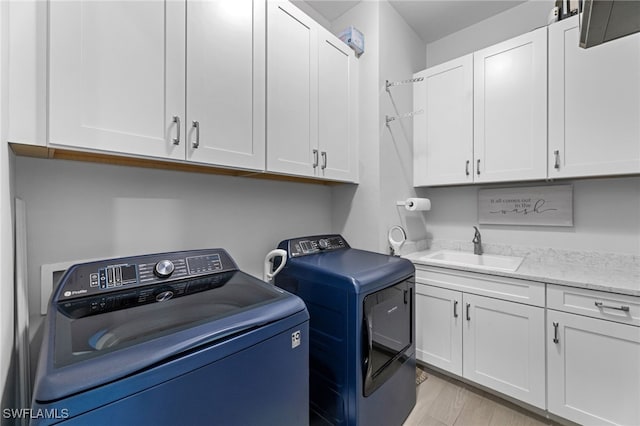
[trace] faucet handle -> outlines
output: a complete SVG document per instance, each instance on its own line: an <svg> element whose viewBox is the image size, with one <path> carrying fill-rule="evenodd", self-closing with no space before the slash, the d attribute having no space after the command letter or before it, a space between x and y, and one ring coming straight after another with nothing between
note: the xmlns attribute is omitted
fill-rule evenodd
<svg viewBox="0 0 640 426"><path fill-rule="evenodd" d="M473 227L475 231L474 237L472 242L476 242L480 241L481 237L481 234L479 230L476 226L473 226Z"/></svg>

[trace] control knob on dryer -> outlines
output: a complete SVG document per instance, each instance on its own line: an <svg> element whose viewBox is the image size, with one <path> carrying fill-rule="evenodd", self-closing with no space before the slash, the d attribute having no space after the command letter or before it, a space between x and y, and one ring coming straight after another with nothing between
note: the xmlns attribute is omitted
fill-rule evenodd
<svg viewBox="0 0 640 426"><path fill-rule="evenodd" d="M155 266L154 271L155 275L161 278L165 278L170 276L174 271L175 267L172 261L167 259L159 261Z"/></svg>
<svg viewBox="0 0 640 426"><path fill-rule="evenodd" d="M329 247L329 243L327 239L321 239L318 241L318 245L321 250L324 250L328 248Z"/></svg>

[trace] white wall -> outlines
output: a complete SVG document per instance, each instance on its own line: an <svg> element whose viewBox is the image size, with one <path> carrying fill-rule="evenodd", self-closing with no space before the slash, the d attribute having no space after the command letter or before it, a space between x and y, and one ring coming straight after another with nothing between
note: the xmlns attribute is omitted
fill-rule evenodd
<svg viewBox="0 0 640 426"><path fill-rule="evenodd" d="M546 25L549 13L555 4L555 0L530 0L524 3L450 35L431 43L426 46L427 68L436 65L497 43Z"/></svg>
<svg viewBox="0 0 640 426"><path fill-rule="evenodd" d="M388 249L387 230L394 225L401 225L407 232L408 240L420 240L426 238L426 212L408 212L405 208L396 206L397 201L416 196L413 184L413 118L408 118L392 121L387 127L385 123L385 115L396 116L413 111L413 84L391 87L389 91L382 90L380 94L380 177L379 182L381 194L380 205L381 221L380 246ZM380 3L380 84L383 88L387 79L392 82L411 79L414 73L423 69L426 63L424 44L420 38L389 3L385 1Z"/></svg>
<svg viewBox="0 0 640 426"><path fill-rule="evenodd" d="M640 178L634 177L613 179L579 180L573 181L574 199L574 227L509 226L487 225L480 226L483 242L487 243L552 248L581 251L597 251L640 255ZM478 222L477 198L478 186L434 188L419 190L432 200L432 210L428 213L429 237L435 239L471 241L473 234L472 226Z"/></svg>
<svg viewBox="0 0 640 426"><path fill-rule="evenodd" d="M351 186L340 186L332 189L333 226L335 231L342 234L352 246L375 251L381 249L378 242L380 223L379 207L380 203L379 172L380 144L379 99L380 93L379 52L379 6L377 2L365 1L351 9L332 23L335 33L352 24L363 33L365 38L365 53L358 59L359 83L359 175L360 183L357 187Z"/></svg>
<svg viewBox="0 0 640 426"><path fill-rule="evenodd" d="M574 226L570 228L494 226L485 225L481 227L484 242L490 243L557 248L571 250L601 251L636 254L640 254L640 177L614 179L580 180L570 183L574 183ZM514 8L427 45L427 67L432 66L521 34L546 24L548 14L554 3L549 0L532 0ZM472 240L473 234L472 225L477 224L477 191L479 186L422 189L417 192L432 199L432 211L427 214L427 234L429 238L449 240ZM510 183L497 186L510 186Z"/></svg>
<svg viewBox="0 0 640 426"><path fill-rule="evenodd" d="M14 400L14 371L13 367L14 341L14 278L13 243L12 184L13 156L7 144L7 105L8 79L6 70L7 60L7 32L8 22L6 2L0 2L0 219L0 361L0 408L13 408ZM9 421L2 419L3 424Z"/></svg>
<svg viewBox="0 0 640 426"><path fill-rule="evenodd" d="M40 266L44 264L92 258L105 258L176 250L221 247L226 248L242 270L261 278L264 255L285 238L331 232L330 187L318 185L117 166L111 165L16 157L16 195L24 200L26 205L30 319L32 336L37 335L41 324L40 309ZM40 345L36 337L34 350Z"/></svg>
<svg viewBox="0 0 640 426"><path fill-rule="evenodd" d="M402 224L409 232L409 238L419 239L424 237L425 230L423 213L408 213L396 207L396 201L415 195L412 185L412 131L411 120L394 121L389 129L385 124L385 115L398 115L412 110L412 86L402 86L392 89L391 95L385 91L385 80L395 81L408 79L425 66L425 45L387 1L364 1L331 23L335 33L351 24L363 32L365 39L365 52L359 59L360 139L360 183L358 187L339 187L333 190L333 223L335 231L342 233L353 246L376 251L388 252L387 231L391 225Z"/></svg>

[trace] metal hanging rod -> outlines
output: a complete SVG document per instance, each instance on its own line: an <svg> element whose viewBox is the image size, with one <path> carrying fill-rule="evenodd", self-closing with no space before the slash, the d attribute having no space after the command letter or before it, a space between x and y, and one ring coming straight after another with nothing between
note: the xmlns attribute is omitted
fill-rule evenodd
<svg viewBox="0 0 640 426"><path fill-rule="evenodd" d="M423 114L424 110L418 110L420 111L416 111L403 114L396 116L390 116L386 115L385 118L386 123L384 123L388 126L390 122L397 120L395 119L400 119L412 117L415 115Z"/></svg>
<svg viewBox="0 0 640 426"><path fill-rule="evenodd" d="M409 79L396 82L389 82L389 80L386 80L385 89L388 93L390 87L403 85L412 84L416 82L424 81L424 77L419 77L417 78Z"/></svg>

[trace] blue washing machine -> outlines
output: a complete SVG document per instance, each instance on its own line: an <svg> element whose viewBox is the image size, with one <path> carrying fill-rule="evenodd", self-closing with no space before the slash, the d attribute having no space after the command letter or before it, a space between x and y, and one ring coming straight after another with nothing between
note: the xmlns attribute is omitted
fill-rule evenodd
<svg viewBox="0 0 640 426"><path fill-rule="evenodd" d="M98 425L131 424L175 425L183 424L230 425L306 425L309 419L308 348L308 312L299 298L242 272L224 249L212 249L148 255L108 260L76 265L66 272L51 299L36 378L31 415L32 424Z"/></svg>
<svg viewBox="0 0 640 426"><path fill-rule="evenodd" d="M414 407L416 399L415 370L415 332L414 327L415 269L412 263L405 259L352 248L340 235L322 235L281 241L279 248L287 251L289 259L275 280L276 285L301 297L306 303L310 316L310 404L312 424L383 426L401 425Z"/></svg>

